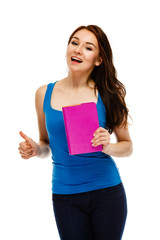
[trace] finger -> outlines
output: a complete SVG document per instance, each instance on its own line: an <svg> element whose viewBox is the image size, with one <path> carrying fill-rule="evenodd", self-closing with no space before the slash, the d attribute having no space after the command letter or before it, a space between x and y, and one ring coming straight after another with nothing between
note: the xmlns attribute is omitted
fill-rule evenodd
<svg viewBox="0 0 160 240"><path fill-rule="evenodd" d="M22 158L25 159L29 159L31 157L21 155Z"/></svg>
<svg viewBox="0 0 160 240"><path fill-rule="evenodd" d="M20 148L25 151L26 150L31 148L32 147L31 144L30 144L26 142L21 142L19 145Z"/></svg>
<svg viewBox="0 0 160 240"><path fill-rule="evenodd" d="M100 145L106 146L109 145L109 140L108 142L101 140L103 141L100 141L93 145L93 147L96 147Z"/></svg>
<svg viewBox="0 0 160 240"><path fill-rule="evenodd" d="M97 128L93 135L94 136L100 132L102 130L100 126L99 128Z"/></svg>
<svg viewBox="0 0 160 240"><path fill-rule="evenodd" d="M92 145L95 146L99 143L102 142L104 143L102 144L109 142L109 140L104 137L102 137L100 138L95 141L94 141Z"/></svg>
<svg viewBox="0 0 160 240"><path fill-rule="evenodd" d="M18 150L22 152L24 152L30 149L31 149L31 147L27 147L26 144L19 144L19 146Z"/></svg>
<svg viewBox="0 0 160 240"><path fill-rule="evenodd" d="M32 154L33 152L33 148L31 148L25 151L27 155L28 154Z"/></svg>
<svg viewBox="0 0 160 240"><path fill-rule="evenodd" d="M30 138L21 131L19 133L23 139L24 138L29 144L30 142Z"/></svg>
<svg viewBox="0 0 160 240"><path fill-rule="evenodd" d="M20 153L22 158L28 158L32 157L33 154L31 153Z"/></svg>
<svg viewBox="0 0 160 240"><path fill-rule="evenodd" d="M31 143L27 142L26 143L27 147L32 147Z"/></svg>
<svg viewBox="0 0 160 240"><path fill-rule="evenodd" d="M27 150L24 151L23 149L19 148L18 149L20 154L25 154L23 155L32 154L34 150L32 149L34 148L31 148Z"/></svg>
<svg viewBox="0 0 160 240"><path fill-rule="evenodd" d="M95 136L99 133L105 132L109 133L108 132L105 128L100 127L98 128L97 128L93 135L94 136Z"/></svg>
<svg viewBox="0 0 160 240"><path fill-rule="evenodd" d="M99 133L90 141L93 143L98 140L102 138L106 139L110 139L110 135L109 134L105 132L106 133Z"/></svg>
<svg viewBox="0 0 160 240"><path fill-rule="evenodd" d="M103 134L99 135L96 139L96 136L93 140L93 141L90 142L95 143L96 143L102 140L103 141L110 141L110 135Z"/></svg>
<svg viewBox="0 0 160 240"><path fill-rule="evenodd" d="M99 133L92 139L93 141L91 142L93 142L99 138L100 137L107 137L108 135L108 133L104 132L103 133Z"/></svg>
<svg viewBox="0 0 160 240"><path fill-rule="evenodd" d="M21 142L19 145L19 146L22 150L26 150L27 149L27 145L26 142Z"/></svg>

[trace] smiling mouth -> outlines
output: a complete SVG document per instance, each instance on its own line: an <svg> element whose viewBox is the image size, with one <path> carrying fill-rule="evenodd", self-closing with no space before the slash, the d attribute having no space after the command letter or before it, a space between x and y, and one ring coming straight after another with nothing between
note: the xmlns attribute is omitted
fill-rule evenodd
<svg viewBox="0 0 160 240"><path fill-rule="evenodd" d="M83 61L75 57L71 57L71 61L74 62L78 63L82 63Z"/></svg>

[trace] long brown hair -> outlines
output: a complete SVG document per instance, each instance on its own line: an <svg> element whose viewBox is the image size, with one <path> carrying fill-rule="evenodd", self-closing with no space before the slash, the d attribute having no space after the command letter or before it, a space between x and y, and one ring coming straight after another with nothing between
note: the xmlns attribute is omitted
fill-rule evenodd
<svg viewBox="0 0 160 240"><path fill-rule="evenodd" d="M106 110L106 115L107 123L106 128L111 134L113 131L115 126L121 126L127 127L128 110L126 106L125 100L126 90L123 84L117 79L117 75L116 70L113 64L113 57L112 50L110 44L106 35L101 28L95 25L90 25L86 26L81 26L76 29L71 35L69 39L68 44L70 44L71 40L77 31L84 29L91 31L96 37L98 42L100 54L101 59L102 57L102 62L99 66L95 66L90 76L90 77L95 83L95 93L97 88L100 94Z"/></svg>

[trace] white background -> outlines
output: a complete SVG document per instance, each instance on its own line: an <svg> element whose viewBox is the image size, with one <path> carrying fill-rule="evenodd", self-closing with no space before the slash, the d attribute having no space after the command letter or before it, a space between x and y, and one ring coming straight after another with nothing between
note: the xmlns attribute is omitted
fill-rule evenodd
<svg viewBox="0 0 160 240"><path fill-rule="evenodd" d="M67 68L65 57L68 38L75 28L82 25L96 24L104 30L108 37L113 51L114 63L118 73L118 79L123 82L127 90L127 95L126 99L133 121L130 132L134 145L134 154L128 158L115 158L118 167L126 190L128 202L128 216L123 238L125 240L160 239L159 225L160 203L159 184L160 180L159 173L160 162L159 149L159 122L160 118L159 109L159 65L160 47L159 22L160 22L158 1L129 0L95 1L82 1L16 0L2 0L0 4L0 110L0 146L1 150L0 169L0 238L4 240L14 239L19 240L42 240L58 240L59 238L52 208L51 187L52 162L50 157L46 159L33 158L29 160L21 159L18 150L19 142L23 141L19 135L20 130L38 142L38 133L37 120L34 101L36 89L42 85L62 79L67 73Z"/></svg>

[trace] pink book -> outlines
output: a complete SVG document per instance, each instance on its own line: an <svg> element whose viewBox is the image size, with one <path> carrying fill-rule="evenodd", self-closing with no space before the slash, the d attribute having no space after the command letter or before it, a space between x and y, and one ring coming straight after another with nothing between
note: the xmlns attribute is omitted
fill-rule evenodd
<svg viewBox="0 0 160 240"><path fill-rule="evenodd" d="M63 107L62 109L63 115L66 134L69 152L70 155L86 153L101 151L103 150L102 145L100 145L96 147L92 146L91 140L93 139L93 135L96 130L99 126L99 123L97 109L96 103L92 102L87 102L89 103L83 103L78 105Z"/></svg>

